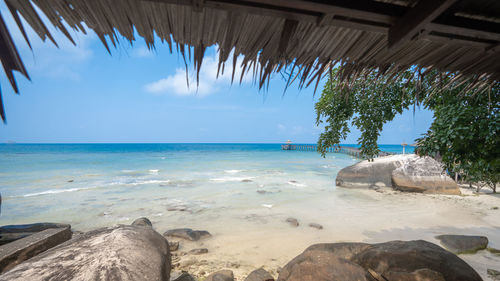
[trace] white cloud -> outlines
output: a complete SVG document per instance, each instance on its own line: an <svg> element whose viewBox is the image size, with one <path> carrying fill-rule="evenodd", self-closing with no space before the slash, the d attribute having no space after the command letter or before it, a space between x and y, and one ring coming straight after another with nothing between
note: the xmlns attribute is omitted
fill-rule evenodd
<svg viewBox="0 0 500 281"><path fill-rule="evenodd" d="M189 87L186 79L186 72L182 69L177 69L175 74L151 83L145 85L145 90L151 93L158 94L169 93L174 94L180 96L184 96L197 95L201 97L210 94L214 91L214 85L210 83L204 79L200 79L198 89L196 86L196 82L191 80Z"/></svg>
<svg viewBox="0 0 500 281"><path fill-rule="evenodd" d="M156 94L171 94L181 96L194 96L203 97L214 93L218 91L220 86L226 86L230 84L232 75L232 59L227 60L224 74L220 73L217 79L218 57L208 57L204 58L200 71L198 83L196 79L196 74L191 68L188 73L189 87L186 78L186 70L183 68L178 68L174 74L153 82L149 83L144 86L144 89L148 92ZM242 68L237 65L233 82L239 83L241 75ZM249 75L245 75L243 79L242 83L246 83L251 81Z"/></svg>

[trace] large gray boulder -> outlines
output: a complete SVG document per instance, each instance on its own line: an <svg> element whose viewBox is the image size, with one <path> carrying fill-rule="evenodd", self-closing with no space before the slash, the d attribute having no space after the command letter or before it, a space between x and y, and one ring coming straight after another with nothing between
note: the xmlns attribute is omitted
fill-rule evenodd
<svg viewBox="0 0 500 281"><path fill-rule="evenodd" d="M454 180L446 174L442 165L442 164L430 157L424 157L409 158L403 164L403 165L393 171L391 176L393 188L400 191L426 193L439 194L460 195L461 193L458 186Z"/></svg>
<svg viewBox="0 0 500 281"><path fill-rule="evenodd" d="M455 255L434 244L421 240L416 241L392 241L378 244L350 243L318 244L309 247L301 254L288 263L280 272L278 281L331 281L336 280L353 281L371 280L369 281L384 280L417 281L423 280L448 281L482 281L481 277L466 263Z"/></svg>
<svg viewBox="0 0 500 281"><path fill-rule="evenodd" d="M392 187L392 181L391 176L393 171L397 168L401 167L408 158L418 157L413 154L411 155L395 155L376 158L371 162L367 160L362 161L353 165L344 168L339 171L336 178L336 185L341 187L354 188L365 188Z"/></svg>
<svg viewBox="0 0 500 281"><path fill-rule="evenodd" d="M100 280L120 280L127 281L136 280L169 281L171 266L171 259L167 239L150 228L144 227L122 225L108 228L104 228L89 232L49 250L17 266L0 276L0 280L28 280L32 281L53 280L77 280L81 281Z"/></svg>
<svg viewBox="0 0 500 281"><path fill-rule="evenodd" d="M420 157L414 154L408 154L404 155L395 155L376 158L371 162L367 160L358 163L347 167L339 171L336 180L336 185L342 187L353 188L368 188L391 187L398 191L438 194L459 195L461 194L458 186L445 172L442 164L430 157Z"/></svg>

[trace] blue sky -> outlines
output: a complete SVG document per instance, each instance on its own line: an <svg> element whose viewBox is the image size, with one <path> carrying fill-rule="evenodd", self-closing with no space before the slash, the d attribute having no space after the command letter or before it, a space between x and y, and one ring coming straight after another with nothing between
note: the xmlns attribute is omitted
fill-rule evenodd
<svg viewBox="0 0 500 281"><path fill-rule="evenodd" d="M15 95L3 72L0 79L8 124L0 124L0 143L9 141L45 143L98 142L208 142L279 143L290 139L295 142L315 143L321 131L315 124L314 104L320 96L323 80L315 96L312 87L300 91L293 84L283 96L284 82L278 73L272 79L268 91L259 91L258 86L253 84L251 77L246 77L241 85L237 83L231 85L228 74L216 79L216 51L214 47L208 49L202 68L199 89L192 84L189 90L186 85L183 58L176 53L171 54L166 44L158 43L154 51L149 51L139 37L132 47L126 40L109 54L92 31L87 35L72 33L78 44L74 46L59 32L52 30L60 49L48 41L44 43L29 29L29 37L33 47L33 52L27 46L5 7L1 7L3 15L9 26L32 80L16 75L21 94ZM391 144L411 142L427 130L432 120L432 112L417 109L415 113L411 109L386 125L379 140L380 143ZM355 143L360 133L353 129L345 143Z"/></svg>

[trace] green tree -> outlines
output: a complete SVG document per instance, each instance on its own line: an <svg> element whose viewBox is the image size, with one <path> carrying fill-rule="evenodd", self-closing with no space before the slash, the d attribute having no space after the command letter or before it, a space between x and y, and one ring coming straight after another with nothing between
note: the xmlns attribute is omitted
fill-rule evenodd
<svg viewBox="0 0 500 281"><path fill-rule="evenodd" d="M420 155L429 155L441 158L447 169L452 173L461 171L461 175L471 181L487 184L495 190L497 184L500 180L500 122L499 118L500 98L499 82L486 91L475 93L466 91L466 84L444 90L437 90L431 86L439 77L438 73L422 78L419 74L407 71L395 78L372 74L356 78L347 88L335 78L335 69L324 87L320 100L316 104L317 124L325 124L325 129L318 139L318 151L324 155L329 147L339 144L350 133L349 124L355 125L362 133L358 141L364 156L372 160L380 151L377 145L377 141L384 124L394 119L396 115L413 106L421 105L425 108L434 111L434 120L428 132L419 139L417 150Z"/></svg>

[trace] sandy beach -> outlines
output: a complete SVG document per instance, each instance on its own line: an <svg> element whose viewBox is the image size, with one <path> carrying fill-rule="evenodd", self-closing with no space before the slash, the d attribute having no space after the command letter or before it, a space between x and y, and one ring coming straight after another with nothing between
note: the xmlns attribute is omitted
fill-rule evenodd
<svg viewBox="0 0 500 281"><path fill-rule="evenodd" d="M392 240L415 240L422 239L439 244L435 236L443 234L483 235L489 238L489 247L500 249L500 211L494 207L500 207L500 196L486 193L474 194L472 190L461 188L463 196L432 195L405 193L388 190L379 191L337 188L334 192L336 196L325 195L307 198L297 198L269 208L264 207L242 210L226 220L217 220L217 214L197 215L198 219L184 218L190 221L190 225L182 224L184 214L179 217L177 222L166 222L159 219L153 219L153 225L160 232L169 227L188 227L210 231L214 237L198 242L181 241L180 251L184 252L196 248L208 248L210 253L200 256L185 255L176 260L182 269L196 274L213 272L217 269L230 268L241 281L247 273L261 266L276 274L279 268L312 244L319 243L348 242L363 242L374 243ZM484 250L474 254L459 255L467 262L486 280L490 280L485 269L499 266L500 256ZM293 227L284 221L289 216L299 219L299 227ZM312 222L321 224L324 228L320 231L307 225Z"/></svg>

